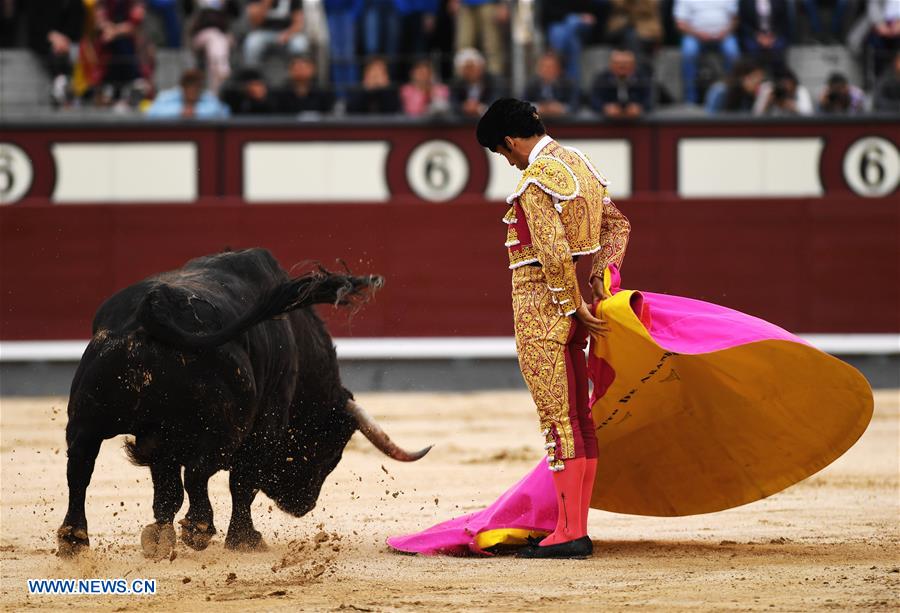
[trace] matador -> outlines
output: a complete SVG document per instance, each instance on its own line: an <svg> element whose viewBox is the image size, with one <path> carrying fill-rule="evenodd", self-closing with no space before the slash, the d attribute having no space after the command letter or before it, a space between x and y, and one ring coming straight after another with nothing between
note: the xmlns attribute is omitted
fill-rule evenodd
<svg viewBox="0 0 900 613"><path fill-rule="evenodd" d="M507 224L506 243L512 275L512 302L517 353L521 371L537 408L549 468L553 473L559 513L555 532L519 552L520 557L545 558L587 557L592 554L592 543L587 534L587 518L597 465L598 449L590 407L585 350L589 333L601 337L607 330L605 322L597 318L581 293L575 263L581 257L591 256L591 302L604 298L603 274L609 264L621 266L631 225L609 198L608 183L581 151L560 145L548 135L538 113L530 103L506 97L493 103L476 126L478 142L524 172L518 185L507 201L510 207L503 220Z"/></svg>

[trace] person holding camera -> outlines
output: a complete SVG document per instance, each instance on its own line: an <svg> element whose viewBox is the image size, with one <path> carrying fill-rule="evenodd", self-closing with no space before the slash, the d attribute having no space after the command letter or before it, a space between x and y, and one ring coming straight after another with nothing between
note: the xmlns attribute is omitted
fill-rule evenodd
<svg viewBox="0 0 900 613"><path fill-rule="evenodd" d="M846 76L839 72L834 72L829 77L818 98L818 108L820 113L827 114L860 114L865 112L866 100L865 94L860 88L850 84Z"/></svg>
<svg viewBox="0 0 900 613"><path fill-rule="evenodd" d="M776 73L774 79L762 83L759 88L753 108L753 114L757 116L806 116L815 113L812 98L807 89L800 84L795 74L788 69Z"/></svg>

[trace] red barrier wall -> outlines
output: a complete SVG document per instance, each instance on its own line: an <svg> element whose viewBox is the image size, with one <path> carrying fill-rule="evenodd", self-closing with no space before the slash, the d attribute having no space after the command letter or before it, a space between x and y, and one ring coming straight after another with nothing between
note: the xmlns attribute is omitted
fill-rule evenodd
<svg viewBox="0 0 900 613"><path fill-rule="evenodd" d="M243 123L177 125L148 123L36 126L0 124L0 147L11 142L35 170L21 201L0 208L0 340L87 338L94 309L115 290L151 274L178 267L188 259L226 248L269 247L286 268L308 259L331 265L340 257L356 272L384 274L388 285L349 325L346 316L330 317L335 336L503 336L511 334L509 275L505 261L504 203L484 200L490 173L487 155L472 138L473 125L392 124L388 125ZM900 201L897 190L875 199L854 194L846 174L853 144L876 136L888 147L876 155L896 155L900 134L897 122L867 119L859 122L650 122L634 124L564 124L550 127L557 138L615 140L628 143L631 199L616 201L634 225L623 273L625 286L696 297L737 308L801 333L900 332ZM247 143L387 142L383 172L389 202L277 204L243 202ZM56 144L189 142L196 152L196 198L182 203L53 204L60 181ZM821 185L823 197L680 199L679 142L689 139L802 140L822 145L818 155L806 158L806 182ZM451 141L463 152L466 181L459 195L445 202L428 202L417 196L408 179L410 153L419 143L436 139ZM891 171L890 157L875 157L878 167L850 168L855 172ZM354 181L354 169L349 167L340 180ZM167 181L147 167L151 181ZM79 165L70 148L66 163ZM0 166L0 197L4 190Z"/></svg>
<svg viewBox="0 0 900 613"><path fill-rule="evenodd" d="M460 203L423 206L343 204L295 206L126 206L9 207L0 212L0 340L87 338L94 309L113 291L153 273L177 267L190 258L224 249L265 245L286 267L310 258L329 264L342 257L355 272L384 274L388 282L375 301L348 324L346 316L331 317L334 335L380 336L510 335L511 320L501 204ZM683 201L676 204L634 200L620 205L634 226L623 273L626 286L705 299L749 312L797 332L900 332L900 233L900 209L874 201L829 200L777 201Z"/></svg>

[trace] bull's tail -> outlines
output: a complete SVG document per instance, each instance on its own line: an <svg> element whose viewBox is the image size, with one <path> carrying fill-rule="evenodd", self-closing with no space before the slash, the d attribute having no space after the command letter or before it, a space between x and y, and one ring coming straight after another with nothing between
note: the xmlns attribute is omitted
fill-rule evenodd
<svg viewBox="0 0 900 613"><path fill-rule="evenodd" d="M139 308L138 319L150 335L173 346L197 349L216 347L233 339L254 325L285 313L317 304L347 305L364 300L368 290L378 290L383 284L383 278L375 275L361 277L332 273L322 268L283 283L263 295L241 316L221 329L207 333L185 330L178 325L173 316L178 310L179 303L184 302L184 297L176 288L163 284L150 291Z"/></svg>
<svg viewBox="0 0 900 613"><path fill-rule="evenodd" d="M124 442L123 447L131 463L137 466L150 466L156 460L158 447L156 436L142 436L135 439L128 439Z"/></svg>

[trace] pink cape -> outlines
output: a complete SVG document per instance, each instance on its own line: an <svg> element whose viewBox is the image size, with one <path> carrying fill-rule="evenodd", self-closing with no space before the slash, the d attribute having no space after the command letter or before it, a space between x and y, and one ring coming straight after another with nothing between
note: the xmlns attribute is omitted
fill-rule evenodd
<svg viewBox="0 0 900 613"><path fill-rule="evenodd" d="M671 295L620 290L618 269L611 265L605 281L612 296L597 307L612 329L605 340L593 339L588 367L595 389L591 399L601 458L591 506L611 511L646 515L675 516L716 511L761 499L811 475L837 458L859 438L870 420L873 406L871 390L862 375L850 366L809 346L805 341L764 320L706 302ZM421 532L388 538L387 545L401 552L428 554L490 554L484 549L496 544L522 544L528 534L545 534L555 529L557 511L551 474L543 461L486 509L446 521Z"/></svg>

